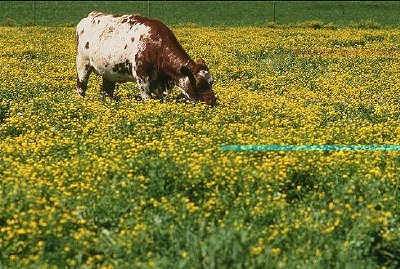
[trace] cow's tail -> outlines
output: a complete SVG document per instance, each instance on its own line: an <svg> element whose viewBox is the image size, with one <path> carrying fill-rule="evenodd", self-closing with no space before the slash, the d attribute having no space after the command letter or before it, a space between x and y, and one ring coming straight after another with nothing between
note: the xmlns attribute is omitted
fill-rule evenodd
<svg viewBox="0 0 400 269"><path fill-rule="evenodd" d="M88 19L86 18L84 18L77 24L75 33L76 35L76 48L78 48L79 42L79 36L83 34L84 33L84 29L88 27L84 27L87 25L87 21Z"/></svg>
<svg viewBox="0 0 400 269"><path fill-rule="evenodd" d="M79 24L78 24L75 31L76 39L76 51L78 51L79 40L79 36L78 31Z"/></svg>

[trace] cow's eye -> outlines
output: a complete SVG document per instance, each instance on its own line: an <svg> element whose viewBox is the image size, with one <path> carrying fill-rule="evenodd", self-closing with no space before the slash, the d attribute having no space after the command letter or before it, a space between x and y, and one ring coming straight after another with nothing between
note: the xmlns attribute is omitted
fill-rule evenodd
<svg viewBox="0 0 400 269"><path fill-rule="evenodd" d="M205 80L201 80L197 85L198 90L203 91L207 91L211 89L211 84L207 83Z"/></svg>

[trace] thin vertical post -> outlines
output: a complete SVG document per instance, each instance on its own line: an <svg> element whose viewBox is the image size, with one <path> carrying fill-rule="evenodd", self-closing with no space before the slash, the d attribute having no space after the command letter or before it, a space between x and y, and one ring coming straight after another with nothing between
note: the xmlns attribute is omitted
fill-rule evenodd
<svg viewBox="0 0 400 269"><path fill-rule="evenodd" d="M33 24L35 27L36 23L36 1L33 1L32 5L33 3Z"/></svg>
<svg viewBox="0 0 400 269"><path fill-rule="evenodd" d="M275 11L275 1L273 1L273 20L274 24L276 20Z"/></svg>
<svg viewBox="0 0 400 269"><path fill-rule="evenodd" d="M339 3L342 9L342 13L344 16L345 12L344 7L341 1L339 1Z"/></svg>

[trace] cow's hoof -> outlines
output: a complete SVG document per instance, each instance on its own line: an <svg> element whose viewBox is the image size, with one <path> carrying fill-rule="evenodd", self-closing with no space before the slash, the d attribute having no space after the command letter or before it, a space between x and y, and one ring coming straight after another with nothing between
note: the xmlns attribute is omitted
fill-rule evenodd
<svg viewBox="0 0 400 269"><path fill-rule="evenodd" d="M187 102L187 100L186 96L181 93L179 95L175 97L175 102L181 103L186 102Z"/></svg>
<svg viewBox="0 0 400 269"><path fill-rule="evenodd" d="M111 100L118 102L120 101L121 97L118 95L113 95L115 96L111 97Z"/></svg>
<svg viewBox="0 0 400 269"><path fill-rule="evenodd" d="M77 89L77 94L82 97L85 97L85 91L84 91L81 89Z"/></svg>

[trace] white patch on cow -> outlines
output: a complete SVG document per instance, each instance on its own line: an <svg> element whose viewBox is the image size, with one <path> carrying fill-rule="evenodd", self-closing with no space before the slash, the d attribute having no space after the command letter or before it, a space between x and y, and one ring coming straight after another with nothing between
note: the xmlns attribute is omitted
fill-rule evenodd
<svg viewBox="0 0 400 269"><path fill-rule="evenodd" d="M88 62L94 69L96 73L112 81L120 82L137 81L137 76L136 72L138 63L135 60L136 55L141 53L146 47L146 43L144 39L149 36L150 27L135 22L133 18L126 15L116 18L111 15L102 14L95 12L91 12L88 17L81 20L77 27L77 33L79 38L77 56L78 66L84 66L84 64L79 64L78 62ZM118 73L117 65L128 63L132 64L132 74L124 74ZM126 22L122 23L123 19Z"/></svg>
<svg viewBox="0 0 400 269"><path fill-rule="evenodd" d="M75 89L77 90L77 94L81 96L84 94L84 90L80 88Z"/></svg>
<svg viewBox="0 0 400 269"><path fill-rule="evenodd" d="M209 84L211 84L213 81L211 74L208 71L204 70L200 70L199 73L199 75L204 77Z"/></svg>
<svg viewBox="0 0 400 269"><path fill-rule="evenodd" d="M180 78L177 87L178 85L178 88L187 99L192 100L193 100L193 98L189 96L190 95L186 92L185 88L186 90L190 84L189 78L187 77L182 77L184 78Z"/></svg>

